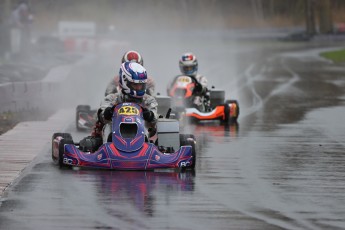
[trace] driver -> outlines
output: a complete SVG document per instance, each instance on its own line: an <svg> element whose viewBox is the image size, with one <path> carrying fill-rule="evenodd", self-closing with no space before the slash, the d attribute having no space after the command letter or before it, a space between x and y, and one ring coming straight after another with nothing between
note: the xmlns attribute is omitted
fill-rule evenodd
<svg viewBox="0 0 345 230"><path fill-rule="evenodd" d="M205 76L198 74L197 75L198 67L198 62L196 57L193 53L189 52L187 52L182 55L179 61L179 65L181 73L181 74L175 77L174 80L178 77L181 76L189 76L193 78L195 82L195 87L193 91L193 103L194 107L202 111L206 110L205 109L204 101L209 98L209 93L207 88L207 84L208 82Z"/></svg>
<svg viewBox="0 0 345 230"><path fill-rule="evenodd" d="M140 53L136 51L132 50L131 50L129 51L128 51L122 56L121 63L130 62L138 63L143 66L143 59ZM105 93L105 97L106 96L110 94L114 94L121 91L121 86L119 81L120 77L118 74L108 83ZM100 137L103 129L104 123L101 122L97 113L96 121L93 127L92 128L91 136L96 137ZM154 96L153 95L155 91L155 83L152 77L148 75L147 79L146 88L146 93L152 96Z"/></svg>
<svg viewBox="0 0 345 230"><path fill-rule="evenodd" d="M139 104L143 109L143 117L146 122L146 126L149 132L150 141L151 140L155 141L156 137L155 135L154 137L156 124L158 118L157 109L158 103L154 97L146 93L147 75L146 69L141 65L137 63L133 62L126 62L121 65L119 73L119 84L121 91L114 94L110 94L106 96L102 102L98 113L100 118L100 121L104 124L111 122L114 106L119 103L126 102L134 102Z"/></svg>
<svg viewBox="0 0 345 230"><path fill-rule="evenodd" d="M138 63L143 66L143 59L139 52L132 50L128 51L122 56L121 63L128 62L134 62ZM108 84L105 92L105 96L107 96L109 94L118 92L120 87L119 84L119 75L116 75ZM155 89L155 83L152 77L150 76L148 76L147 83L146 93L152 96L154 95Z"/></svg>

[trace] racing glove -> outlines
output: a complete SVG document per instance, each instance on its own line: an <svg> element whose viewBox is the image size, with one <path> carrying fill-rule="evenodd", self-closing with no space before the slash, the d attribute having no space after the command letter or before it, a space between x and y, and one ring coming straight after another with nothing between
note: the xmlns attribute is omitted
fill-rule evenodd
<svg viewBox="0 0 345 230"><path fill-rule="evenodd" d="M153 121L154 117L154 113L146 108L143 108L143 117L145 121L149 122Z"/></svg>
<svg viewBox="0 0 345 230"><path fill-rule="evenodd" d="M202 85L200 83L196 82L195 83L194 93L201 93L203 89Z"/></svg>
<svg viewBox="0 0 345 230"><path fill-rule="evenodd" d="M112 119L114 107L107 107L104 111L103 115L105 120L110 120Z"/></svg>

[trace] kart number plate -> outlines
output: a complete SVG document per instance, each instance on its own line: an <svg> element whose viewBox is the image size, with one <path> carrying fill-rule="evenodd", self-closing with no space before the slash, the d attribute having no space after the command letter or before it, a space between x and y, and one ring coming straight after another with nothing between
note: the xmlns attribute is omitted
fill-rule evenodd
<svg viewBox="0 0 345 230"><path fill-rule="evenodd" d="M192 82L191 78L186 76L181 76L183 77L179 77L177 80L177 82L182 83L192 83Z"/></svg>
<svg viewBox="0 0 345 230"><path fill-rule="evenodd" d="M124 106L122 107L118 110L118 114L121 115L139 115L139 111L136 107L130 106Z"/></svg>

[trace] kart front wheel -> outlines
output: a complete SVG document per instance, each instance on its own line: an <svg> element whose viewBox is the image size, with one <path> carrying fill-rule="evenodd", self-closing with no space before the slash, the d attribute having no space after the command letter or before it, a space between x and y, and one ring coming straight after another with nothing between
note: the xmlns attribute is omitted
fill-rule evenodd
<svg viewBox="0 0 345 230"><path fill-rule="evenodd" d="M59 143L59 157L58 161L60 168L64 166L63 161L63 157L65 149L64 148L65 144L74 144L72 137L69 133L62 133L62 138Z"/></svg>
<svg viewBox="0 0 345 230"><path fill-rule="evenodd" d="M190 168L193 169L195 169L196 163L196 152L195 141L193 140L187 140L187 145L191 145L192 147L192 154L193 158L192 159L192 164Z"/></svg>
<svg viewBox="0 0 345 230"><path fill-rule="evenodd" d="M51 144L52 142L51 151L51 156L54 163L56 163L58 160L58 158L54 157L53 150L54 152L54 141L56 137L64 135L61 133L54 133L52 137Z"/></svg>

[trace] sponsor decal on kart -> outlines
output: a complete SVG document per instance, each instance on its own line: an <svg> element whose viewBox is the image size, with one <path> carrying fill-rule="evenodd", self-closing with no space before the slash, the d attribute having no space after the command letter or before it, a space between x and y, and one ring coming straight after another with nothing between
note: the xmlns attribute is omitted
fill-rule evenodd
<svg viewBox="0 0 345 230"><path fill-rule="evenodd" d="M132 117L127 117L123 120L126 122L133 122L133 121Z"/></svg>
<svg viewBox="0 0 345 230"><path fill-rule="evenodd" d="M140 119L138 118L136 118L136 122L140 124L142 124Z"/></svg>
<svg viewBox="0 0 345 230"><path fill-rule="evenodd" d="M180 163L179 167L187 167L192 164L188 161L183 161L181 162Z"/></svg>
<svg viewBox="0 0 345 230"><path fill-rule="evenodd" d="M73 165L73 160L65 157L64 159L63 157L63 163L67 165Z"/></svg>

